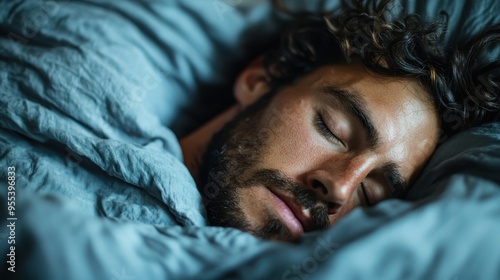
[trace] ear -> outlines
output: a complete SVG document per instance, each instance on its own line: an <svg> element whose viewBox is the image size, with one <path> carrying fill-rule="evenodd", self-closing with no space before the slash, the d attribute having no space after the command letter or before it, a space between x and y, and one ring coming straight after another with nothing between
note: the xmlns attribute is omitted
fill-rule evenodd
<svg viewBox="0 0 500 280"><path fill-rule="evenodd" d="M261 97L269 91L269 78L263 65L263 56L260 56L253 61L238 77L234 86L234 94L237 101L241 109L243 109L257 101Z"/></svg>

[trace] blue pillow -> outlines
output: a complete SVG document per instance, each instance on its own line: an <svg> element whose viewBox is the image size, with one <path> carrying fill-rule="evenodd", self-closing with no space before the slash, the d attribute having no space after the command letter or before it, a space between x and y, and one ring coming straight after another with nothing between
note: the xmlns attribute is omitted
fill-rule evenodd
<svg viewBox="0 0 500 280"><path fill-rule="evenodd" d="M473 176L477 178L494 182L500 187L500 122L495 122L471 129L456 135L445 142L437 149L413 186L407 194L407 199L414 200L430 197L435 197L444 191L449 185L446 183L450 177L456 174Z"/></svg>

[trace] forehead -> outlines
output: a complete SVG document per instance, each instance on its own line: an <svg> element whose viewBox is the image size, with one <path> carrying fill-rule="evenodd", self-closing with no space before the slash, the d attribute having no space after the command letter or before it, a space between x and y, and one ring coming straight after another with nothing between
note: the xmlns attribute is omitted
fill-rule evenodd
<svg viewBox="0 0 500 280"><path fill-rule="evenodd" d="M307 84L315 91L326 86L334 86L350 92L364 103L368 114L374 126L379 133L380 143L372 152L384 156L386 160L396 163L400 168L403 176L411 181L413 176L423 165L427 159L432 153L437 142L439 127L438 118L429 94L416 80L405 78L388 77L369 72L359 64L330 66L323 67L312 73L308 78Z"/></svg>

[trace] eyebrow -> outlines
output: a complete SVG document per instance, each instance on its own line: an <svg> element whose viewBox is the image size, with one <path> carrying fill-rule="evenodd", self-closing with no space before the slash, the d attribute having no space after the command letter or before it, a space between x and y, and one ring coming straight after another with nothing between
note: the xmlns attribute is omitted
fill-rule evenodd
<svg viewBox="0 0 500 280"><path fill-rule="evenodd" d="M327 95L332 99L348 114L355 117L362 125L365 133L366 141L370 149L375 149L380 143L379 133L373 124L366 105L365 101L360 98L358 93L330 85L328 85L321 88L320 92ZM391 162L384 165L382 169L385 176L390 182L391 191L395 197L399 197L403 195L408 188L408 182L403 177L399 171L399 169L395 163Z"/></svg>

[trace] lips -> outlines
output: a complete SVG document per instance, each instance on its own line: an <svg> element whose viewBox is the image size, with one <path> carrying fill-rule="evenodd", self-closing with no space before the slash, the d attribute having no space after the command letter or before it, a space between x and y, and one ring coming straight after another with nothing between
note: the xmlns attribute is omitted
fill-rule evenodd
<svg viewBox="0 0 500 280"><path fill-rule="evenodd" d="M311 225L309 217L304 213L301 206L295 202L295 200L291 197L286 196L277 192L270 191L272 198L273 202L281 217L283 221L287 226L295 237L300 237L305 231L309 231L311 229Z"/></svg>

